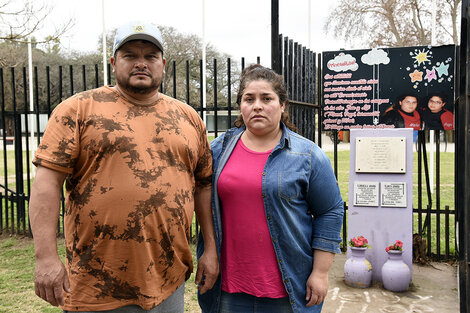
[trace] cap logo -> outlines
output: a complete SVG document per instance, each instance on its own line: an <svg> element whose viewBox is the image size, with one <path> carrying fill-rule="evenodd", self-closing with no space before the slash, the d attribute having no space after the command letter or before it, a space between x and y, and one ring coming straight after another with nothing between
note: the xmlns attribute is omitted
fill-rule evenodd
<svg viewBox="0 0 470 313"><path fill-rule="evenodd" d="M145 27L142 25L137 25L133 27L135 33L136 32L141 33L141 32L145 32Z"/></svg>

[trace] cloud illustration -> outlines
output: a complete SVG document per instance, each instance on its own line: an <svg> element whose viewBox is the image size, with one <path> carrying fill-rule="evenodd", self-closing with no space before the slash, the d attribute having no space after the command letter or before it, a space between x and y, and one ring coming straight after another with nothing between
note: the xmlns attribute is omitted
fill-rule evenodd
<svg viewBox="0 0 470 313"><path fill-rule="evenodd" d="M381 49L374 48L371 50L366 54L362 55L361 60L364 64L370 65L389 64L390 60L389 56L388 58L388 53Z"/></svg>
<svg viewBox="0 0 470 313"><path fill-rule="evenodd" d="M349 54L340 53L340 54L335 57L335 58L328 61L327 65L328 69L337 72L342 72L350 70L351 71L356 71L359 67L357 63L355 58Z"/></svg>

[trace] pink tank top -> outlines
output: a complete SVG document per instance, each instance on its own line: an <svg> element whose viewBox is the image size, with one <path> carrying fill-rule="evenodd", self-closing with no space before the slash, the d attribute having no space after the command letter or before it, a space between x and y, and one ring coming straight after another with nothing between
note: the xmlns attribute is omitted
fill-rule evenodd
<svg viewBox="0 0 470 313"><path fill-rule="evenodd" d="M249 149L239 140L221 174L217 183L218 193L222 203L222 221L223 237L221 255L222 290L231 293L243 292L258 297L280 298L288 296L284 287L276 256L267 224L262 195L262 175L266 161L271 151L265 152L256 152Z"/></svg>

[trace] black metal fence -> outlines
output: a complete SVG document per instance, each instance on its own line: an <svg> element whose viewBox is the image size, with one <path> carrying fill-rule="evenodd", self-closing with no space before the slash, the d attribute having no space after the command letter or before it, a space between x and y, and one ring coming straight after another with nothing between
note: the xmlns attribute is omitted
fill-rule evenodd
<svg viewBox="0 0 470 313"><path fill-rule="evenodd" d="M0 101L1 107L0 130L2 161L0 165L0 232L30 235L30 229L27 211L32 179L31 146L38 145L48 117L57 104L77 92L102 86L101 74L102 70L101 65L83 66L69 66L47 67L43 69L34 68L33 83L34 106L30 108L28 82L26 68L0 69ZM215 137L231 126L238 113L235 102L235 86L238 82L240 72L245 66L245 61L242 57L240 64L230 59L219 62L215 59L210 66L211 77L207 77L207 106L203 105L202 88L202 60L185 61L178 67L176 62L168 62L167 67L167 78L161 88L163 92L193 106L205 119L210 135ZM287 38L280 37L282 52L282 71L291 104L289 110L290 116L302 135L322 145L320 126L321 122L320 106L321 98L321 70L316 64L321 64L320 54L317 63L313 52ZM451 248L455 245L455 209L447 206L442 210L440 206L439 175L439 166L436 174L436 203L432 204L429 189L429 170L427 166L424 132L420 130L418 161L418 207L413 209L418 219L416 231L427 240L427 254L436 258L450 258L455 256ZM421 198L423 197L422 180L423 175L425 176L429 206L423 208ZM65 204L62 198L61 215L57 230L59 234L63 234L63 215ZM333 139L334 145L334 170L338 172L338 158L337 141ZM346 246L347 230L346 218L343 227L343 247ZM437 165L439 165L439 132L436 132ZM431 246L433 239L436 242L434 252ZM439 232L444 223L444 235ZM334 130L333 137L339 135ZM108 81L113 83L109 74ZM348 207L345 202L345 214ZM197 233L197 225L193 230Z"/></svg>

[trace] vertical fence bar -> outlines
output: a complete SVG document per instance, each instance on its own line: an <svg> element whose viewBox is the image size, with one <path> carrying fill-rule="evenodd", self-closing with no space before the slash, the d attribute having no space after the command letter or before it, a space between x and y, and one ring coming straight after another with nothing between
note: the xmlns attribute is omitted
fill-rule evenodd
<svg viewBox="0 0 470 313"><path fill-rule="evenodd" d="M19 195L23 193L23 173L22 150L21 120L21 117L18 113L17 107L16 92L15 72L15 68L11 67L11 80L12 98L14 121L14 126L15 132L14 136L15 140L15 172L16 180L15 197L17 209L17 212L21 212L21 203ZM15 222L14 206L11 207L11 228L13 234L15 231ZM20 216L18 213L16 216L16 226L18 226L20 221Z"/></svg>
<svg viewBox="0 0 470 313"><path fill-rule="evenodd" d="M422 209L422 197L421 199L422 193L422 152L421 143L424 139L424 131L420 130L418 132L418 158L417 163L418 167L417 171L418 175L417 179L418 183L418 233L421 237L423 235L422 214L423 214Z"/></svg>
<svg viewBox="0 0 470 313"><path fill-rule="evenodd" d="M112 72L111 68L111 64L109 63L107 63L107 73L108 77L107 81L109 82L109 86L110 85L114 84L111 82L111 72Z"/></svg>
<svg viewBox="0 0 470 313"><path fill-rule="evenodd" d="M36 127L37 139L36 137L38 147L40 144L40 117L39 98L39 85L38 72L38 68L34 66L34 76L35 96L35 107Z"/></svg>
<svg viewBox="0 0 470 313"><path fill-rule="evenodd" d="M301 57L302 62L301 69L302 67L301 76L301 101L306 102L307 102L306 94L308 81L307 66L306 51L307 51L306 47L302 47L302 59Z"/></svg>
<svg viewBox="0 0 470 313"><path fill-rule="evenodd" d="M296 64L297 72L297 81L296 85L297 99L299 101L301 101L301 92L302 80L301 82L302 76L302 70L301 66L302 58L301 53L302 49L302 45L298 43L297 48L297 52L296 50L297 58Z"/></svg>
<svg viewBox="0 0 470 313"><path fill-rule="evenodd" d="M228 127L226 128L230 129L232 124L231 119L232 121L232 114L231 116L232 111L231 102L231 77L231 60L229 57L227 60L227 101L228 115L228 124L227 122Z"/></svg>
<svg viewBox="0 0 470 313"><path fill-rule="evenodd" d="M63 216L64 218L65 212L65 204L64 199L63 190L61 190L61 213L60 215L62 218L59 217L58 223L57 226L58 231L60 234L60 227L62 224L62 228L63 230L64 223ZM60 100L59 98L59 103L63 101L63 70L62 66L59 66L59 94Z"/></svg>
<svg viewBox="0 0 470 313"><path fill-rule="evenodd" d="M299 59L298 52L298 43L296 42L294 43L293 60L293 99L297 101L299 100L298 93L298 83L299 85L298 76L298 57Z"/></svg>
<svg viewBox="0 0 470 313"><path fill-rule="evenodd" d="M245 67L245 59L243 56L241 59L241 68L242 72Z"/></svg>
<svg viewBox="0 0 470 313"><path fill-rule="evenodd" d="M214 133L216 139L218 136L218 114L217 110L218 100L217 79L217 59L214 59L213 63L214 67L214 96L213 105L214 113L213 117L214 125Z"/></svg>
<svg viewBox="0 0 470 313"><path fill-rule="evenodd" d="M26 166L27 182L27 186L28 194L30 194L30 189L31 185L30 183L31 179L30 174L30 167L29 138L29 121L31 117L30 116L28 108L28 91L27 93L28 88L27 79L26 67L23 67L23 92L24 106L23 110L25 118L25 136L26 156L25 154L26 160ZM31 131L33 131L32 128Z"/></svg>
<svg viewBox="0 0 470 313"><path fill-rule="evenodd" d="M288 87L289 85L288 89L290 93L290 97L295 100L295 97L293 87L293 56L294 52L293 47L293 40L289 40L289 47L288 66L289 70Z"/></svg>
<svg viewBox="0 0 470 313"><path fill-rule="evenodd" d="M190 105L191 105L190 99L191 101L191 95L189 85L189 60L186 60L186 103Z"/></svg>
<svg viewBox="0 0 470 313"><path fill-rule="evenodd" d="M51 100L50 77L50 70L49 66L46 66L46 77L47 95L47 113L48 117L50 116L51 112Z"/></svg>
<svg viewBox="0 0 470 313"><path fill-rule="evenodd" d="M186 60L186 95L186 101L190 106L190 67L189 60Z"/></svg>
<svg viewBox="0 0 470 313"><path fill-rule="evenodd" d="M257 64L258 64L262 63L260 61L260 56L257 56Z"/></svg>
<svg viewBox="0 0 470 313"><path fill-rule="evenodd" d="M446 205L445 208L445 258L448 259L450 258L450 231L449 226L450 228L449 220L449 216L450 214L448 205Z"/></svg>
<svg viewBox="0 0 470 313"><path fill-rule="evenodd" d="M311 74L310 91L311 97L309 100L310 103L315 103L316 89L315 87L317 82L316 79L316 75L317 71L316 64L315 59L316 61L316 54L312 52L310 52L310 57L311 63L310 61L310 66L312 70Z"/></svg>
<svg viewBox="0 0 470 313"><path fill-rule="evenodd" d="M94 65L95 81L95 88L99 88L99 69L98 64L96 64Z"/></svg>
<svg viewBox="0 0 470 313"><path fill-rule="evenodd" d="M441 257L441 246L440 241L441 237L440 230L440 213L441 215L440 208L440 130L435 130L436 158L436 175L435 173L436 181L436 234L436 238L437 260L439 261Z"/></svg>
<svg viewBox="0 0 470 313"><path fill-rule="evenodd" d="M74 87L73 70L73 65L69 65L70 81L70 88L71 96L74 95Z"/></svg>
<svg viewBox="0 0 470 313"><path fill-rule="evenodd" d="M204 115L203 98L204 100L203 91L204 91L203 86L204 81L203 76L203 61L201 60L199 61L200 73L200 116L202 120ZM208 125L206 125L206 128L208 128ZM207 121L206 122L207 124Z"/></svg>
<svg viewBox="0 0 470 313"><path fill-rule="evenodd" d="M283 50L283 75L285 88L287 92L288 97L290 97L290 92L288 82L288 38L286 37L284 37Z"/></svg>
<svg viewBox="0 0 470 313"><path fill-rule="evenodd" d="M62 66L59 66L59 102L62 102L63 98L63 70Z"/></svg>
<svg viewBox="0 0 470 313"><path fill-rule="evenodd" d="M5 209L5 214L8 215L8 169L6 135L7 130L6 123L6 119L5 114L6 116L5 101L5 94L4 79L3 68L0 68L0 83L1 99L0 97L1 105L1 113L2 124L4 128L2 132L3 146L3 154L4 176L4 187L5 197L0 200L5 202L5 208L1 207L0 214L0 233L3 231L4 227L3 213L3 209ZM5 223L7 220L5 218Z"/></svg>
<svg viewBox="0 0 470 313"><path fill-rule="evenodd" d="M428 204L426 210L426 216L424 224L425 224L424 227L426 227L427 241L427 255L430 256L432 255L431 248L431 238L432 240L431 233L431 214L432 202L430 186L429 173L427 157L425 138L424 139L421 144L422 144L423 157L424 165L424 169L426 184L428 199Z"/></svg>
<svg viewBox="0 0 470 313"><path fill-rule="evenodd" d="M176 61L174 61L172 62L173 78L173 98L177 99L177 91L176 86L177 82L176 75Z"/></svg>
<svg viewBox="0 0 470 313"><path fill-rule="evenodd" d="M82 65L82 77L83 91L87 90L87 85L86 70L86 66L84 65Z"/></svg>

